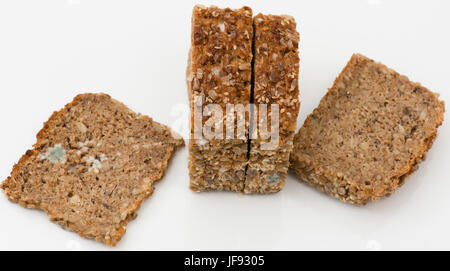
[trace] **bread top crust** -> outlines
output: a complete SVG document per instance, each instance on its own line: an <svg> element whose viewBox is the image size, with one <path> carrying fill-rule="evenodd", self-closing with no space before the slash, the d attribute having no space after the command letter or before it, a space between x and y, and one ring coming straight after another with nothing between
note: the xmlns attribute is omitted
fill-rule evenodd
<svg viewBox="0 0 450 271"><path fill-rule="evenodd" d="M241 104L246 106L250 103L252 47L253 30L252 23L252 10L248 7L233 10L228 8L222 9L214 6L206 7L196 5L193 10L192 21L191 48L188 64L187 79L190 100L193 108L192 96L202 97L202 105L217 104L222 108L225 121L227 104L237 105ZM208 116L204 116L203 122L208 121Z"/></svg>
<svg viewBox="0 0 450 271"><path fill-rule="evenodd" d="M443 120L444 110L444 103L438 99L438 94L434 93L383 65L359 54L354 54L327 93L321 100L319 106L310 114L294 139L294 150L291 155L291 161L295 167L303 167L330 180L354 185L360 189L370 190L373 195L385 192L385 187L393 182L399 182L399 178L409 173L430 146Z"/></svg>
<svg viewBox="0 0 450 271"><path fill-rule="evenodd" d="M300 105L298 84L299 64L298 48L299 40L299 34L296 30L296 24L294 18L290 16L284 15L279 16L258 14L254 19L255 36L254 43L254 102L256 105L263 104L268 104L268 112L272 111L270 105L275 104L279 104L279 121L280 133L284 135L294 133L296 129L296 123ZM269 115L268 124L271 120Z"/></svg>
<svg viewBox="0 0 450 271"><path fill-rule="evenodd" d="M163 176L168 160L175 149L183 144L183 140L164 125L154 122L151 118L134 113L121 103L104 94L81 94L59 111L54 112L37 135L37 140L32 149L27 151L13 168L11 175L1 185L9 199L26 207L43 209L53 221L84 236L96 239L110 245L115 245L124 233L126 224L136 216L136 212L144 198L148 197L153 191L152 183Z"/></svg>

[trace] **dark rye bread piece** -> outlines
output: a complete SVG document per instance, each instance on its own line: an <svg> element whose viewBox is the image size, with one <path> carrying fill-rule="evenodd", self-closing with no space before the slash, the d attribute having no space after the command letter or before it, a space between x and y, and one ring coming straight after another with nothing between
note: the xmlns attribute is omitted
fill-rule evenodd
<svg viewBox="0 0 450 271"><path fill-rule="evenodd" d="M358 205L366 203L370 200L377 200L384 196L389 196L403 184L405 178L415 170L436 137L438 127L443 122L444 103L438 99L438 94L434 93L383 65L356 53L335 81L333 86L322 99L320 104L306 120L294 140L294 149L291 155L291 167L301 180L307 182L338 199Z"/></svg>
<svg viewBox="0 0 450 271"><path fill-rule="evenodd" d="M245 172L248 160L247 156L248 148L248 114L238 119L237 109L231 116L226 115L228 105L241 105L246 108L250 102L252 48L253 29L252 24L252 11L249 7L233 10L228 8L222 9L214 6L208 7L198 5L193 8L192 23L191 46L187 71L187 81L191 112L191 128L188 163L190 180L190 188L194 191L228 190L241 192L244 188ZM222 110L223 115L216 119L202 114L210 104ZM226 122L234 119L234 136L227 138L227 129ZM207 126L217 133L215 138L211 138L211 134L202 133ZM222 132L213 129L216 124L223 127ZM244 125L242 131L237 130ZM196 114L201 117L196 119Z"/></svg>
<svg viewBox="0 0 450 271"><path fill-rule="evenodd" d="M254 63L253 67L254 79L253 93L255 106L257 113L252 126L258 132L257 137L251 140L249 162L245 184L245 193L274 193L282 189L285 183L289 162L289 155L293 147L292 143L296 128L296 122L300 106L298 85L299 63L298 49L299 37L294 18L286 15L279 16L258 14L253 21L255 35L254 42ZM266 106L267 114L261 114L261 105ZM278 130L271 131L272 123L278 126ZM278 105L277 109L272 112L271 105ZM268 131L266 135L262 137L263 131ZM274 117L278 114L278 120ZM259 120L267 120L265 123Z"/></svg>
<svg viewBox="0 0 450 271"><path fill-rule="evenodd" d="M178 146L183 145L183 140L172 133L170 128L154 121L149 117L134 113L121 103L104 94L83 94L75 97L73 101L51 116L37 136L37 140L32 149L27 151L13 168L11 175L0 185L10 200L28 208L38 208L44 210L52 221L85 237L91 238L114 246L121 238L128 222L136 217L136 213L143 199L148 198L153 192L153 182L161 178L171 156Z"/></svg>

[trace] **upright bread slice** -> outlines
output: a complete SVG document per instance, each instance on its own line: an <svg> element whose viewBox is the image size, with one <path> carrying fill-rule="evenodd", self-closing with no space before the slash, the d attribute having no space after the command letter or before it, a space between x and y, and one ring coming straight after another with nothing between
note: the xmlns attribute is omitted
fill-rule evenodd
<svg viewBox="0 0 450 271"><path fill-rule="evenodd" d="M254 88L253 92L256 115L255 122L252 126L258 133L256 138L250 140L251 144L247 174L245 184L245 193L272 193L280 191L284 185L289 164L289 155L293 147L292 143L296 127L296 122L300 106L298 84L299 63L298 48L299 36L294 18L287 16L264 15L258 14L254 19L254 29L255 33L254 44ZM278 130L271 131L272 124L277 126ZM263 112L261 105L267 107ZM272 105L278 106L274 109ZM274 138L275 134L279 138Z"/></svg>
<svg viewBox="0 0 450 271"><path fill-rule="evenodd" d="M383 65L356 53L335 81L333 86L322 99L320 104L306 120L294 140L294 149L291 155L291 167L301 180L307 182L338 199L358 205L390 195L404 182L405 177L413 172L430 147L437 134L437 129L443 121L444 103L438 100L438 95Z"/></svg>
<svg viewBox="0 0 450 271"><path fill-rule="evenodd" d="M183 140L173 135L168 127L154 121L150 118L133 112L124 105L104 94L83 94L75 97L73 101L51 116L37 136L37 141L33 149L27 151L13 169L11 175L0 185L10 200L29 208L39 208L45 211L52 221L85 237L91 238L114 246L121 238L128 222L136 217L136 213L143 199L149 197L153 191L153 182L162 177L169 160L175 149L183 144Z"/></svg>
<svg viewBox="0 0 450 271"><path fill-rule="evenodd" d="M188 87L192 117L191 122L191 131L189 147L189 163L190 187L195 192L217 190L244 191L245 171L247 165L248 139L248 118L248 114L239 119L237 110L227 117L227 105L242 105L245 109L250 103L252 44L253 31L252 26L252 10L247 7L235 10L218 8L213 6L208 8L196 5L193 10L191 48L187 72ZM216 117L205 114L208 108L214 108L222 111L223 115ZM234 135L229 137L227 133L227 120L234 123ZM243 133L239 134L237 129L240 125L244 125ZM205 129L210 129L214 133L204 134Z"/></svg>

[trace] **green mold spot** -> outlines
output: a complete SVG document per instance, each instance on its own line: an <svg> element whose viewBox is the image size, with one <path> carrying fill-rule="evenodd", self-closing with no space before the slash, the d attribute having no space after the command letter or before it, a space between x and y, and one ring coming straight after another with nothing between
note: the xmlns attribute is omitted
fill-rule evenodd
<svg viewBox="0 0 450 271"><path fill-rule="evenodd" d="M271 174L273 175L269 175L269 181L272 183L277 183L279 180L279 176L276 174Z"/></svg>
<svg viewBox="0 0 450 271"><path fill-rule="evenodd" d="M48 156L48 160L53 163L61 162L65 162L66 152L64 148L62 148L61 144L55 144L55 146L49 149Z"/></svg>

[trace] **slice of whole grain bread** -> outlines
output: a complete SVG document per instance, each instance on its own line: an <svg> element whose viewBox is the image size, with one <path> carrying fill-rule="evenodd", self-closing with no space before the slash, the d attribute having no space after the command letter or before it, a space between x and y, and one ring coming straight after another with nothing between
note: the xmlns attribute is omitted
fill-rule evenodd
<svg viewBox="0 0 450 271"><path fill-rule="evenodd" d="M222 9L214 6L208 7L196 5L193 10L192 20L191 43L187 73L188 93L191 111L191 127L188 164L190 180L190 189L196 192L219 190L224 190L240 192L244 190L245 175L248 159L248 120L249 114L238 114L238 109L227 115L227 105L249 107L250 102L251 84L252 39L253 35L252 20L252 9L245 7L234 10L228 8ZM206 115L208 108L214 107L224 113L216 119ZM216 133L216 137L203 132L208 126ZM233 131L233 136L228 137L227 128L228 121L233 124L229 130ZM238 127L244 128L243 132L239 137Z"/></svg>
<svg viewBox="0 0 450 271"><path fill-rule="evenodd" d="M296 29L296 23L293 17L285 15L268 15L258 14L253 21L255 36L254 41L253 78L253 94L256 111L253 127L257 127L258 136L250 140L249 162L246 174L244 193L261 193L265 194L278 192L283 188L286 180L289 163L289 156L293 146L293 142L300 105L298 84L299 66L298 46L300 37ZM272 123L278 126L278 136L275 131L268 132ZM262 113L261 106L266 106L266 114ZM275 112L271 111L274 105L278 106ZM267 130L265 139L262 132ZM277 114L280 118L271 118ZM272 133L279 138L272 138ZM249 134L254 134L252 130ZM270 146L270 142L275 143Z"/></svg>
<svg viewBox="0 0 450 271"><path fill-rule="evenodd" d="M162 177L169 160L176 148L184 144L183 139L171 132L170 128L154 121L149 117L134 113L124 105L105 94L81 94L59 111L54 113L37 135L37 141L33 149L27 151L13 168L11 175L0 185L10 200L29 208L39 208L45 211L52 221L85 237L91 238L114 246L121 238L128 222L136 217L136 213L143 199L148 198L153 192L153 182Z"/></svg>
<svg viewBox="0 0 450 271"><path fill-rule="evenodd" d="M437 134L437 128L442 124L444 113L444 103L438 99L438 94L434 93L383 65L359 54L354 54L333 85L322 99L319 106L310 114L294 139L294 149L291 154L290 165L301 181L306 181L326 193L341 200L359 205L390 195L402 185L406 176L413 172L432 144Z"/></svg>

